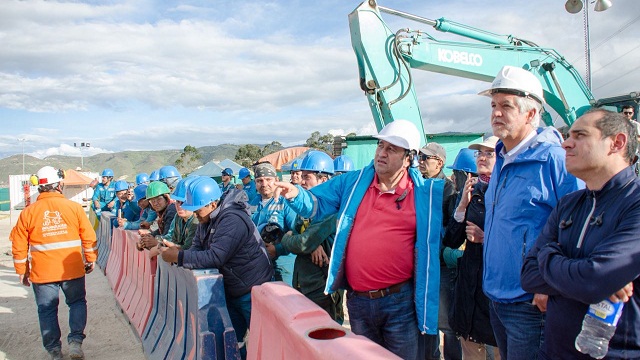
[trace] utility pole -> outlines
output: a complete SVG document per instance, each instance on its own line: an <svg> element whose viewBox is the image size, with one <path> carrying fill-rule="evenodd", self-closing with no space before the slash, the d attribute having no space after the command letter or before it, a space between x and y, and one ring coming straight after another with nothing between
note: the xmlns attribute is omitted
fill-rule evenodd
<svg viewBox="0 0 640 360"><path fill-rule="evenodd" d="M83 148L87 148L90 147L90 143L80 142L82 143L74 143L74 147L79 147L81 156L81 170L84 170L83 155Z"/></svg>
<svg viewBox="0 0 640 360"><path fill-rule="evenodd" d="M22 174L25 174L25 158L24 147L24 143L28 140L25 138L19 138L17 139L20 143L21 141L22 149Z"/></svg>

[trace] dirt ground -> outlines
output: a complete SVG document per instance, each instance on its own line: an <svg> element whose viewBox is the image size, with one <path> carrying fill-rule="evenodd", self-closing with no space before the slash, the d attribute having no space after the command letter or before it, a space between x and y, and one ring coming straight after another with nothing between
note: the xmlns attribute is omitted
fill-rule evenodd
<svg viewBox="0 0 640 360"><path fill-rule="evenodd" d="M11 245L8 239L9 234L19 215L18 211L0 213L0 325L0 360L47 359L48 355L42 345L39 329L37 310L32 289L19 284L14 270L11 254ZM88 309L88 322L85 332L87 337L82 344L86 359L105 360L109 359L130 360L145 359L140 341L136 333L130 326L125 316L118 307L106 278L99 269L88 275L86 281ZM59 312L59 321L62 333L63 352L65 359L69 359L66 338L68 331L68 309L64 303L64 296L61 292Z"/></svg>

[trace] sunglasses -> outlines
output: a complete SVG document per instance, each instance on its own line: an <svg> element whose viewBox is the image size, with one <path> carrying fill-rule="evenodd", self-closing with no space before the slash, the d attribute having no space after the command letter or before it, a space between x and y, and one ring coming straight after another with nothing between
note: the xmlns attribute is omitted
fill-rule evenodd
<svg viewBox="0 0 640 360"><path fill-rule="evenodd" d="M429 159L439 160L439 157L431 155L420 154L420 160L425 161Z"/></svg>
<svg viewBox="0 0 640 360"><path fill-rule="evenodd" d="M628 115L633 115L633 111L624 111L623 114Z"/></svg>

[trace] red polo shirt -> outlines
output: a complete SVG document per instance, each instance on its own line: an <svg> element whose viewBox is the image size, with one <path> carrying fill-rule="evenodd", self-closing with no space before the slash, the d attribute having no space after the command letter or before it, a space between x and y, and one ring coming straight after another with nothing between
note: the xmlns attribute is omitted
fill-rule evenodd
<svg viewBox="0 0 640 360"><path fill-rule="evenodd" d="M366 192L356 214L346 250L345 273L351 288L356 291L365 291L381 289L407 280L413 277L414 269L414 253L416 234L416 213L413 189L414 185L406 171L394 191L380 192L377 173Z"/></svg>

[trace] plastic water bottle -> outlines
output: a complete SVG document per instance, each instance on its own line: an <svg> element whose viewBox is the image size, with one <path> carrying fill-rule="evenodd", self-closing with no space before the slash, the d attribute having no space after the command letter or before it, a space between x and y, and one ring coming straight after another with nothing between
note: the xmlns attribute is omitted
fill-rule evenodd
<svg viewBox="0 0 640 360"><path fill-rule="evenodd" d="M595 304L591 304L584 318L581 331L576 338L575 343L575 348L582 353L589 355L594 358L599 359L604 358L608 351L609 343L615 332L617 324L622 312L623 306L623 302L614 303L606 299L599 303Z"/></svg>

